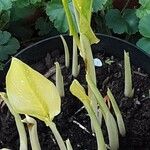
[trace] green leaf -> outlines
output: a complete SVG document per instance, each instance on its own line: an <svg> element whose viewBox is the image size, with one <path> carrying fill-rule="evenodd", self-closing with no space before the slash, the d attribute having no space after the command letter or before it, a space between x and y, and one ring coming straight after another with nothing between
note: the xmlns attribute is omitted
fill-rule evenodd
<svg viewBox="0 0 150 150"><path fill-rule="evenodd" d="M136 43L138 47L139 47L145 51L146 53L150 54L150 38L143 38L145 37L142 38Z"/></svg>
<svg viewBox="0 0 150 150"><path fill-rule="evenodd" d="M31 5L32 4L36 4L37 2L41 2L41 0L30 0Z"/></svg>
<svg viewBox="0 0 150 150"><path fill-rule="evenodd" d="M0 45L6 44L7 43L11 36L11 35L9 32L5 31L0 31Z"/></svg>
<svg viewBox="0 0 150 150"><path fill-rule="evenodd" d="M139 18L141 18L149 14L150 14L150 1L148 0L139 0L139 2L141 5L141 7L137 9L136 14Z"/></svg>
<svg viewBox="0 0 150 150"><path fill-rule="evenodd" d="M78 23L80 34L84 34L89 40L91 45L92 44L100 42L99 41L99 40L95 35L91 27L91 23L92 7L93 2L92 0L88 0L85 4L85 1L78 0L74 0L74 4L79 16L79 20L78 18L79 25Z"/></svg>
<svg viewBox="0 0 150 150"><path fill-rule="evenodd" d="M125 20L127 24L127 33L129 34L133 34L137 32L138 30L138 26L139 20L137 16L136 15L136 10L134 9L124 9L126 10L122 13L124 14L122 15Z"/></svg>
<svg viewBox="0 0 150 150"><path fill-rule="evenodd" d="M52 121L54 117L60 113L61 109L61 100L57 89L54 84L38 72L34 70L30 67L18 59L16 58L12 58L11 64L8 72L6 78L6 88L8 99L12 107L17 113L30 115L36 117L41 120L45 122L47 124L51 121Z"/></svg>
<svg viewBox="0 0 150 150"><path fill-rule="evenodd" d="M63 6L61 0L52 0L51 2L47 3L46 9L46 13L49 17L49 19L53 22L55 27L56 27L58 31L63 32L67 32L68 30L68 25L67 20ZM72 1L70 0L68 1L70 2L68 2L70 10L73 11Z"/></svg>
<svg viewBox="0 0 150 150"><path fill-rule="evenodd" d="M150 38L150 14L148 15L147 15L140 19L139 26L139 32L145 37Z"/></svg>
<svg viewBox="0 0 150 150"><path fill-rule="evenodd" d="M0 12L3 10L9 10L12 6L12 0L0 0Z"/></svg>
<svg viewBox="0 0 150 150"><path fill-rule="evenodd" d="M15 7L19 7L22 8L28 6L32 4L36 4L37 2L41 2L41 0L17 0L15 3Z"/></svg>
<svg viewBox="0 0 150 150"><path fill-rule="evenodd" d="M121 15L121 12L117 9L112 9L108 11L105 17L106 21L106 26L107 24L108 28L112 29L114 33L116 33L121 34L125 32L129 34L133 34L137 32L138 30L138 23L139 19L137 17L134 9L125 9L123 13Z"/></svg>
<svg viewBox="0 0 150 150"><path fill-rule="evenodd" d="M11 14L11 21L18 21L19 19L23 19L28 17L34 14L36 10L36 8L30 5L31 6L27 6L22 8L18 7L15 5L12 7Z"/></svg>
<svg viewBox="0 0 150 150"><path fill-rule="evenodd" d="M16 38L12 37L10 33L6 31L0 31L0 60L2 61L8 59L8 56L11 54L17 53L16 52L20 47L20 46L19 42Z"/></svg>
<svg viewBox="0 0 150 150"><path fill-rule="evenodd" d="M126 23L121 14L119 10L117 9L110 9L107 13L105 17L106 22L106 26L107 24L108 28L113 29L113 32L116 33L121 34L127 31L127 27Z"/></svg>
<svg viewBox="0 0 150 150"><path fill-rule="evenodd" d="M38 30L38 34L41 36L48 34L52 29L52 25L49 20L48 22L45 18L41 17L39 18L38 18L35 24L35 29Z"/></svg>
<svg viewBox="0 0 150 150"><path fill-rule="evenodd" d="M99 12L97 11L102 10L105 5L105 3L106 5L108 1L111 1L109 0L94 0L93 3L93 11L95 12Z"/></svg>

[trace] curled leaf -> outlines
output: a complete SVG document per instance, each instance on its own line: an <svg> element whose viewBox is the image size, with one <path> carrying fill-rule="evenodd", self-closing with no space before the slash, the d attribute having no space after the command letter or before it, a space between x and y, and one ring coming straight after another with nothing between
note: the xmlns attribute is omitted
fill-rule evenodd
<svg viewBox="0 0 150 150"><path fill-rule="evenodd" d="M78 0L74 0L74 4L77 11L79 15L79 21L78 19L79 23L80 33L85 34L88 38L90 42L90 44L98 43L99 41L99 40L95 35L90 25L91 23L91 18L92 10L93 0L90 0L86 1L86 4L85 1Z"/></svg>
<svg viewBox="0 0 150 150"><path fill-rule="evenodd" d="M11 66L10 67L6 77L6 89L9 101L11 105L16 112L21 114L25 114L36 117L46 123L53 120L54 117L60 113L60 105L61 103L59 94L54 84L39 73L18 59L16 58L12 58Z"/></svg>

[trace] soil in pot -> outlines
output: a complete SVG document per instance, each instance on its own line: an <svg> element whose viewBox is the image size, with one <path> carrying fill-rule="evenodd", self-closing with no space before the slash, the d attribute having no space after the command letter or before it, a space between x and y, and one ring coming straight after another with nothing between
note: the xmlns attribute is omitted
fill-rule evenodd
<svg viewBox="0 0 150 150"><path fill-rule="evenodd" d="M127 133L125 137L120 137L120 150L150 150L150 99L149 95L150 83L150 76L143 71L139 68L132 66L133 82L135 93L133 98L128 98L124 97L124 70L123 61L115 58L112 56L106 56L105 53L101 54L102 53L94 53L94 58L99 58L103 63L102 67L96 67L97 81L98 88L102 93L105 98L107 87L111 89L113 94L116 99L122 113L126 128ZM63 76L64 76L65 90L65 96L62 100L62 111L54 120L64 140L69 138L75 150L97 150L96 140L91 130L89 117L87 113L83 107L82 103L69 93L69 88L72 80L71 69L64 68L64 57L57 49L50 54L47 54L46 58L36 63L31 65L35 69L47 76L48 76L47 72L50 73L48 78L55 83L55 70L53 64L57 61L61 64ZM13 117L9 112L6 106L2 107L4 108L0 108L0 148L6 147L15 150L19 149L19 142L17 130L15 124ZM40 143L43 150L57 150L59 149L55 140L49 128L42 122L38 120L38 131ZM82 60L80 60L81 67L79 76L77 78L80 82L86 89L85 75L84 66ZM108 140L107 136L107 132L104 125L102 125L103 132L105 137L106 141ZM109 63L111 59L113 61L110 66ZM31 149L30 145L28 149ZM49 72L48 70L52 70Z"/></svg>

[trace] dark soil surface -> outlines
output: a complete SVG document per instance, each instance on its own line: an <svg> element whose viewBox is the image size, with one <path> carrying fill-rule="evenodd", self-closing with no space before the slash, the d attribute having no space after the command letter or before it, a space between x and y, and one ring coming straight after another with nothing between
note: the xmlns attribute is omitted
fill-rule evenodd
<svg viewBox="0 0 150 150"><path fill-rule="evenodd" d="M133 98L128 98L124 97L124 76L123 61L112 57L107 57L102 54L96 53L93 58L100 58L103 63L103 67L96 67L97 81L98 89L102 92L103 96L106 96L107 87L109 87L114 95L122 113L126 128L126 137L120 137L120 150L150 150L150 85L150 76L144 72L139 68L132 66L133 84L135 91ZM65 96L62 100L62 111L54 120L64 140L69 138L73 146L74 150L97 150L96 140L91 130L89 117L82 104L79 100L72 96L69 91L69 87L73 78L71 75L71 69L64 68L64 56L61 56L58 51L53 51L53 54L48 54L46 58L35 64L30 65L44 75L51 67L51 71L49 79L55 82L55 71L53 67L54 62L59 61L62 67L62 72L64 76L65 90ZM17 130L15 124L13 117L9 112L6 106L0 109L0 148L9 148L13 150L19 149L19 142ZM38 131L40 143L43 150L57 150L59 149L55 140L49 128L42 122L38 120ZM84 66L82 60L80 60L81 67L79 76L77 78L84 87L86 87ZM104 132L105 139L107 139L107 132L102 125L103 134ZM114 61L111 65L107 64L108 58Z"/></svg>

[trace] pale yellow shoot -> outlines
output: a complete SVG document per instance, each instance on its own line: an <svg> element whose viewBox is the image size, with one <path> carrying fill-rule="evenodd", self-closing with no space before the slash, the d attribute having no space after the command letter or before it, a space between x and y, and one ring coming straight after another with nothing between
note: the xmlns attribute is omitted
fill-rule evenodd
<svg viewBox="0 0 150 150"><path fill-rule="evenodd" d="M85 91L83 87L81 85L77 80L74 80L71 85L70 88L71 93L79 99L84 105L90 117L93 128L95 132L97 141L98 149L99 150L106 150L105 142L103 136L101 129L101 126L100 128L99 123L92 108L90 104L90 100L89 96L87 96Z"/></svg>
<svg viewBox="0 0 150 150"><path fill-rule="evenodd" d="M77 97L79 100L80 98L80 102L81 100L83 104L88 103L90 104L90 101L87 95L86 94L84 89L81 85L77 80L74 80L71 85L70 88L71 93Z"/></svg>
<svg viewBox="0 0 150 150"><path fill-rule="evenodd" d="M11 64L8 72L6 78L6 89L9 101L11 105L16 112L21 114L25 114L36 117L41 120L45 122L46 124L51 121L52 121L54 117L60 113L60 107L61 103L59 94L56 87L55 86L52 82L47 79L42 75L18 59L16 58L12 58Z"/></svg>
<svg viewBox="0 0 150 150"><path fill-rule="evenodd" d="M73 0L75 7L78 13L78 25L80 33L81 34L82 34L86 35L90 42L90 44L98 43L99 41L99 40L95 35L92 29L90 23L91 25L91 20L92 8L93 0L87 0L86 2L83 0Z"/></svg>

